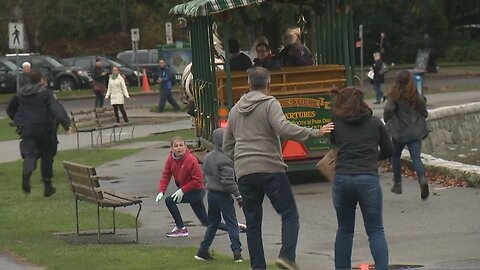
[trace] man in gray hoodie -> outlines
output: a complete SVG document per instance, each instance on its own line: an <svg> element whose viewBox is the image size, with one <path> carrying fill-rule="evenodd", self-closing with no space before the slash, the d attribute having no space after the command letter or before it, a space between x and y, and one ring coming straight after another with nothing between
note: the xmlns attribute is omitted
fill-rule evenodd
<svg viewBox="0 0 480 270"><path fill-rule="evenodd" d="M292 123L286 119L279 102L275 97L268 95L270 84L270 75L267 69L260 67L249 69L248 80L250 91L242 97L230 111L226 130L224 135L223 146L224 153L234 160L234 168L238 181L239 190L243 198L244 205L243 209L247 223L247 241L252 269L266 269L262 238L262 203L266 193L276 211L282 218L282 245L276 265L284 269L299 269L295 261L299 226L299 218L296 205L286 172L287 166L283 160L280 142L280 137L300 141L304 141L310 138L320 137L334 129L333 123L326 124L320 129L302 127Z"/></svg>

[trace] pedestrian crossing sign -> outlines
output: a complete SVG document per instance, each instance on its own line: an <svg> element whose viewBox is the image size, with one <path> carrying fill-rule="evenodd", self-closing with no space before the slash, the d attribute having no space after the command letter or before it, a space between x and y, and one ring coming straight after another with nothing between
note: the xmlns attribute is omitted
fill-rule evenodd
<svg viewBox="0 0 480 270"><path fill-rule="evenodd" d="M24 27L23 23L9 23L9 48L12 49L20 49L20 50L24 49Z"/></svg>

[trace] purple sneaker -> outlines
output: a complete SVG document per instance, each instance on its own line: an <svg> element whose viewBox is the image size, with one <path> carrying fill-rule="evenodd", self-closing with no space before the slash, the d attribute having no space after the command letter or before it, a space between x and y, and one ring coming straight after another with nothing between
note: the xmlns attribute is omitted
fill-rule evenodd
<svg viewBox="0 0 480 270"><path fill-rule="evenodd" d="M176 227L171 231L172 232L166 233L167 238L168 237L174 238L181 237L188 237L188 231L186 227L184 227L180 229Z"/></svg>

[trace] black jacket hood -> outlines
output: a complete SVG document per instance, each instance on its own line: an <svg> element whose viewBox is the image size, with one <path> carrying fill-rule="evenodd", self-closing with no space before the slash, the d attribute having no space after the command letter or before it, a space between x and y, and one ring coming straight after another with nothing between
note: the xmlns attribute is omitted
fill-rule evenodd
<svg viewBox="0 0 480 270"><path fill-rule="evenodd" d="M19 95L24 96L29 96L43 92L46 88L45 87L42 83L32 84L33 83L28 83L20 88L18 92Z"/></svg>

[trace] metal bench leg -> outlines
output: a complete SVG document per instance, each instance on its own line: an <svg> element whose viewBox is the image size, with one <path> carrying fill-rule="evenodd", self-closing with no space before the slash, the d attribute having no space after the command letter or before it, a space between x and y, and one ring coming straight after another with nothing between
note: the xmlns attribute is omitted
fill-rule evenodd
<svg viewBox="0 0 480 270"><path fill-rule="evenodd" d="M79 221L78 206L78 201L79 200L75 199L75 205L76 221L76 230L78 236L79 234Z"/></svg>
<svg viewBox="0 0 480 270"><path fill-rule="evenodd" d="M113 126L112 131L110 135L110 142L112 142L112 135L113 137L113 142L117 141L116 140L116 128L114 127Z"/></svg>
<svg viewBox="0 0 480 270"><path fill-rule="evenodd" d="M99 210L100 208L98 204L97 205L97 239L99 244L100 242L100 210Z"/></svg>
<svg viewBox="0 0 480 270"><path fill-rule="evenodd" d="M135 126L132 126L131 136L132 140L134 138L134 134Z"/></svg>
<svg viewBox="0 0 480 270"><path fill-rule="evenodd" d="M143 205L139 204L139 208L136 216L136 221L135 219L136 223L135 225L136 227L136 243L140 242L139 241L138 232L138 222L139 214L141 210L142 206Z"/></svg>
<svg viewBox="0 0 480 270"><path fill-rule="evenodd" d="M116 232L116 228L115 217L115 212L116 208L114 206L113 209L112 215L113 223L113 234L117 233Z"/></svg>
<svg viewBox="0 0 480 270"><path fill-rule="evenodd" d="M118 134L118 141L122 140L121 139L121 134L123 130L122 126L121 128L120 126L120 130Z"/></svg>
<svg viewBox="0 0 480 270"><path fill-rule="evenodd" d="M93 144L93 131L89 132L91 133L91 147L93 148L94 147Z"/></svg>
<svg viewBox="0 0 480 270"><path fill-rule="evenodd" d="M77 149L79 149L79 132L76 132L77 142Z"/></svg>

